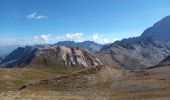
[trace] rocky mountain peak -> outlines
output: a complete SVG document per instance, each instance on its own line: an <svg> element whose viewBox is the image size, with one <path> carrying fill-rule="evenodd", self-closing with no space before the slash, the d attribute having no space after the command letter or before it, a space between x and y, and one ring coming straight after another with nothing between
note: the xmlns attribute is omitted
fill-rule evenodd
<svg viewBox="0 0 170 100"><path fill-rule="evenodd" d="M170 41L170 16L166 16L166 17L156 23L151 27L147 29L142 33L141 37L146 37L151 36L149 37L154 37L162 41Z"/></svg>
<svg viewBox="0 0 170 100"><path fill-rule="evenodd" d="M94 54L89 51L82 49L81 49L77 47L73 47L59 46L54 46L56 47L45 48L47 49L42 49L42 48L37 51L36 56L39 57L39 56L42 57L42 56L46 58L48 58L52 60L56 59L56 62L61 63L65 65L73 66L75 65L79 65L84 67L88 67L95 66L102 64L102 62L94 55L96 54Z"/></svg>

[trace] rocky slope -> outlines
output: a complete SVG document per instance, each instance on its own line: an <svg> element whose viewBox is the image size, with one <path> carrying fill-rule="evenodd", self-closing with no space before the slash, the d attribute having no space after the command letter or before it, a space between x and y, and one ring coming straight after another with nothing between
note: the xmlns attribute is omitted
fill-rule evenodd
<svg viewBox="0 0 170 100"><path fill-rule="evenodd" d="M170 55L170 45L169 43L161 42L150 37L146 38L142 38L138 37L140 38L134 38L131 40L126 40L118 41L114 43L107 48L103 49L102 49L100 53L105 54L109 54L112 58L112 60L116 62L123 67L127 69L144 69L149 67L152 66L159 64L159 62L166 58L166 57Z"/></svg>
<svg viewBox="0 0 170 100"><path fill-rule="evenodd" d="M166 57L162 62L161 60L160 65L164 66L169 65L170 65L170 56Z"/></svg>
<svg viewBox="0 0 170 100"><path fill-rule="evenodd" d="M74 88L74 89L82 87L82 88L86 86L84 85L93 85L98 83L106 82L110 81L114 79L115 80L121 79L120 77L122 73L121 70L114 69L113 67L105 66L98 66L96 67L91 68L87 69L84 69L71 74L69 76L67 75L62 76L50 79L44 80L34 81L29 83L22 86L19 90L21 90L32 87L47 86L45 85L52 86L53 86L59 90L59 89L64 90L70 88Z"/></svg>
<svg viewBox="0 0 170 100"><path fill-rule="evenodd" d="M116 62L123 67L127 69L144 69L149 67L154 66L158 64L168 56L170 55L170 32L170 16L167 16L155 24L154 25L154 26L144 31L142 35L139 37L134 38L124 39L120 41L117 41L109 46L101 49L100 53L102 54L109 55L112 57L112 61L114 61Z"/></svg>
<svg viewBox="0 0 170 100"><path fill-rule="evenodd" d="M25 46L27 47L20 47L15 50L4 59L1 64L2 66L10 68L13 67L17 67L34 66L50 66L54 67L63 65L70 66L79 66L88 67L95 66L103 64L102 63L94 54L90 52L79 48L73 47L58 46L46 48L38 48L30 46Z"/></svg>
<svg viewBox="0 0 170 100"><path fill-rule="evenodd" d="M155 68L163 66L169 66L170 64L170 56L167 57L163 60L157 65L151 67L148 69L152 68Z"/></svg>

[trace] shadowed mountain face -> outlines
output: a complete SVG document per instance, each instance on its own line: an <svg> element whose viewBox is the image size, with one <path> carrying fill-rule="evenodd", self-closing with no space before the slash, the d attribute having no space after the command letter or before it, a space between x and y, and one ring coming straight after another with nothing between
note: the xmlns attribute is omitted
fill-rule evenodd
<svg viewBox="0 0 170 100"><path fill-rule="evenodd" d="M167 57L163 60L157 65L150 68L154 68L162 66L166 66L170 65L170 56Z"/></svg>
<svg viewBox="0 0 170 100"><path fill-rule="evenodd" d="M0 46L0 57L3 58L4 58L10 53L14 50L20 46L18 45L2 45L4 46Z"/></svg>
<svg viewBox="0 0 170 100"><path fill-rule="evenodd" d="M142 35L140 36L143 37L148 37L149 36L154 37L162 41L170 41L170 16L168 16L164 18L155 24L151 27L144 31Z"/></svg>
<svg viewBox="0 0 170 100"><path fill-rule="evenodd" d="M0 63L1 63L3 59L0 57Z"/></svg>
<svg viewBox="0 0 170 100"><path fill-rule="evenodd" d="M61 65L74 66L92 67L93 66L102 65L102 62L92 53L88 51L73 47L68 47L60 46L45 48L38 48L30 46L29 46L22 48L20 47L15 50L8 56L2 61L1 65L9 68L13 67L17 67L34 66L53 66L53 67Z"/></svg>
<svg viewBox="0 0 170 100"><path fill-rule="evenodd" d="M67 41L63 41L59 42L53 45L56 46L66 46L73 47L77 47L88 50L92 52L96 52L100 50L103 46L102 44L99 44L92 41L87 41L81 42Z"/></svg>
<svg viewBox="0 0 170 100"><path fill-rule="evenodd" d="M28 64L34 56L34 54L37 49L37 48L29 46L25 46L27 47L19 47L12 52L6 57L5 58L1 63L1 65L7 67L22 66Z"/></svg>

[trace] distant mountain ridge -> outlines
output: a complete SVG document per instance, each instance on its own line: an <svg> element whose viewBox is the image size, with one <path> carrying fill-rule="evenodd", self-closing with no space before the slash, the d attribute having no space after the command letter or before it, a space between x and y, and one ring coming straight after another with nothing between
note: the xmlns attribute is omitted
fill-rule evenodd
<svg viewBox="0 0 170 100"><path fill-rule="evenodd" d="M97 42L91 41L78 42L70 41L60 41L54 44L42 44L28 45L24 45L27 46L31 46L39 48L46 48L54 46L66 46L73 47L77 47L88 50L92 52L98 52L104 45L96 43ZM25 46L23 45L3 45L5 46L0 46L0 58L2 58L2 59L6 57L8 55L14 50L19 47L23 47Z"/></svg>
<svg viewBox="0 0 170 100"><path fill-rule="evenodd" d="M52 45L55 46L66 46L73 47L77 47L88 50L93 52L97 52L101 50L101 49L104 45L96 43L97 42L91 41L85 41L81 42L67 41L62 41L58 42Z"/></svg>

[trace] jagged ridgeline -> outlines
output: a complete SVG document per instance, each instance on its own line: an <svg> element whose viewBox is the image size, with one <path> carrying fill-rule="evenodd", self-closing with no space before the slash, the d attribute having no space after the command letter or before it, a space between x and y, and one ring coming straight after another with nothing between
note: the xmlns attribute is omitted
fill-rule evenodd
<svg viewBox="0 0 170 100"><path fill-rule="evenodd" d="M110 54L111 57L113 61L117 62L118 64L127 69L143 69L148 68L152 66L156 66L157 65L168 56L170 55L170 16L167 16L155 24L151 27L145 30L140 37L125 39L116 42L107 47L103 48L99 53Z"/></svg>
<svg viewBox="0 0 170 100"><path fill-rule="evenodd" d="M19 67L43 66L53 67L58 66L72 66L70 67L77 66L81 66L85 68L92 67L100 65L102 65L102 62L92 53L86 50L75 47L56 46L52 47L44 48L40 48L29 46L25 46L27 47L20 47L15 50L11 53L2 61L1 65L8 68Z"/></svg>
<svg viewBox="0 0 170 100"><path fill-rule="evenodd" d="M62 41L58 42L52 45L55 46L64 46L75 47L79 47L79 48L88 50L92 52L96 52L100 51L100 49L104 46L101 44L99 44L93 41L85 41L81 42L67 41Z"/></svg>
<svg viewBox="0 0 170 100"><path fill-rule="evenodd" d="M153 37L161 41L167 41L165 42L170 41L170 16L167 16L165 17L156 23L151 27L147 29L142 33L141 37L149 37L147 36Z"/></svg>

